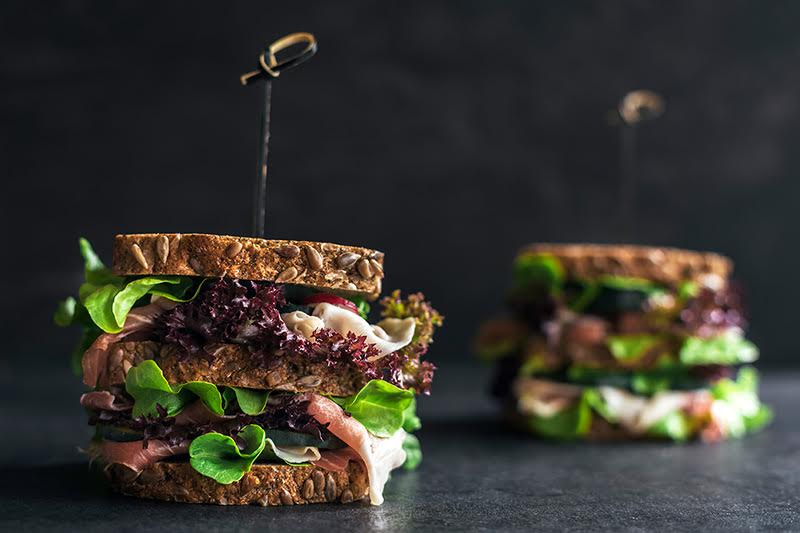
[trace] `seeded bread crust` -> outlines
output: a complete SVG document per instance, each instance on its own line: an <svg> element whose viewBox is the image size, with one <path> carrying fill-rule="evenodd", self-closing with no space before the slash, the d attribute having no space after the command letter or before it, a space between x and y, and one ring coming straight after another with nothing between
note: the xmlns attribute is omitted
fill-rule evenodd
<svg viewBox="0 0 800 533"><path fill-rule="evenodd" d="M112 271L118 275L173 275L235 278L297 284L349 294L360 295L373 300L381 293L384 253L361 247L293 240L268 240L256 238L200 234L166 234L128 234L115 236Z"/></svg>
<svg viewBox="0 0 800 533"><path fill-rule="evenodd" d="M232 386L257 389L281 390L298 393L311 392L323 395L348 396L356 394L369 380L353 365L345 367L328 367L325 362L311 362L296 358L288 360L276 355L274 362L268 369L261 366L257 357L253 356L245 346L230 344L219 344L212 347L215 354L211 361L199 356L186 357L178 346L150 341L116 343L111 346L108 364L108 385L124 384L129 369L145 360L152 359L156 361L168 382L174 384L196 381L205 381L222 386Z"/></svg>
<svg viewBox="0 0 800 533"><path fill-rule="evenodd" d="M362 463L351 461L344 471L334 472L313 466L300 466L255 464L241 480L227 485L221 484L195 471L189 463L158 462L148 467L137 476L133 471L118 465L106 470L113 489L120 493L135 497L178 502L226 505L252 505L271 506L334 502L349 503L364 499L368 494L368 478Z"/></svg>
<svg viewBox="0 0 800 533"><path fill-rule="evenodd" d="M672 248L667 248L625 245L570 244L553 244L539 243L525 246L519 254L547 254L555 256L563 266L568 279L592 280L605 275L631 277L644 279L674 287L685 281L698 281L708 275L716 275L724 281L730 276L734 265L729 258L712 252L698 252Z"/></svg>

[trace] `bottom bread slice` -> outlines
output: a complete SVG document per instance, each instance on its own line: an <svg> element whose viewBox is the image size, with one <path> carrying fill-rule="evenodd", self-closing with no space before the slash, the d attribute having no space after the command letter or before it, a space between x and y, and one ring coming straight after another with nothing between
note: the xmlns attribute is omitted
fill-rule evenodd
<svg viewBox="0 0 800 533"><path fill-rule="evenodd" d="M257 464L237 482L225 485L196 472L188 462L157 462L138 474L117 464L106 470L114 490L125 495L153 499L189 503L199 503L225 505L252 505L269 506L335 502L348 503L368 497L368 477L362 464L352 460L344 471L336 472L313 466L299 466L264 464Z"/></svg>

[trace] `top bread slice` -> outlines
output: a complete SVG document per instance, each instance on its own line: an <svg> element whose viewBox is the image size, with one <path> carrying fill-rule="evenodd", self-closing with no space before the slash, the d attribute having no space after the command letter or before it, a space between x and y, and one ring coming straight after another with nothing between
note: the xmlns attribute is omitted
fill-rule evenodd
<svg viewBox="0 0 800 533"><path fill-rule="evenodd" d="M384 253L361 247L293 240L270 240L257 238L202 234L179 234L157 233L153 234L122 234L115 237L112 271L118 275L174 275L212 277L227 277L304 285L335 292L360 295L372 300L380 296Z"/></svg>
<svg viewBox="0 0 800 533"><path fill-rule="evenodd" d="M672 248L625 245L570 244L554 244L539 243L526 246L520 251L520 255L533 254L546 254L557 258L561 264L568 279L590 280L609 275L644 279L670 286L677 286L684 282L702 281L709 275L718 277L723 282L727 280L733 269L732 261L726 257L712 252L698 252Z"/></svg>

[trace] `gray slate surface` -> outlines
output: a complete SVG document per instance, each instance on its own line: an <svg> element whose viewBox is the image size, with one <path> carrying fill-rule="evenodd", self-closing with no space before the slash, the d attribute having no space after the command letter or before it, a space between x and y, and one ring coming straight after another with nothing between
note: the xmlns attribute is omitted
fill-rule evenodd
<svg viewBox="0 0 800 533"><path fill-rule="evenodd" d="M317 531L409 530L422 531L447 529L470 530L800 530L800 433L797 428L798 374L765 375L763 395L777 410L777 418L767 431L744 440L715 445L619 444L556 444L539 442L505 431L493 417L493 405L481 395L486 376L484 368L452 365L441 369L439 385L432 397L422 401L424 464L416 473L398 472L387 486L383 507L327 505L285 508L247 508L182 505L143 501L112 495L95 483L76 447L87 439L84 414L76 402L81 386L67 373L43 373L41 383L20 383L6 363L0 363L0 416L9 435L0 440L0 529L123 530L155 529L172 531L261 529Z"/></svg>

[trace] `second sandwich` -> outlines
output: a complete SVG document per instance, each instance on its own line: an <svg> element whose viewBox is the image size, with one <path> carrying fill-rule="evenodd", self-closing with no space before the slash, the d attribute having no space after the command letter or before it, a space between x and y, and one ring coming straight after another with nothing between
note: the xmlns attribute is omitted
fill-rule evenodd
<svg viewBox="0 0 800 533"><path fill-rule="evenodd" d="M727 258L716 254L664 248L629 246L536 244L522 250L515 261L513 286L509 300L512 318L487 322L479 333L478 350L481 357L497 362L493 393L502 400L508 417L519 427L543 436L562 439L660 438L680 441L694 438L709 441L741 436L762 427L771 417L769 409L760 403L757 393L757 376L751 365L758 357L758 349L744 337L745 319L738 290L729 279L733 263Z"/></svg>

